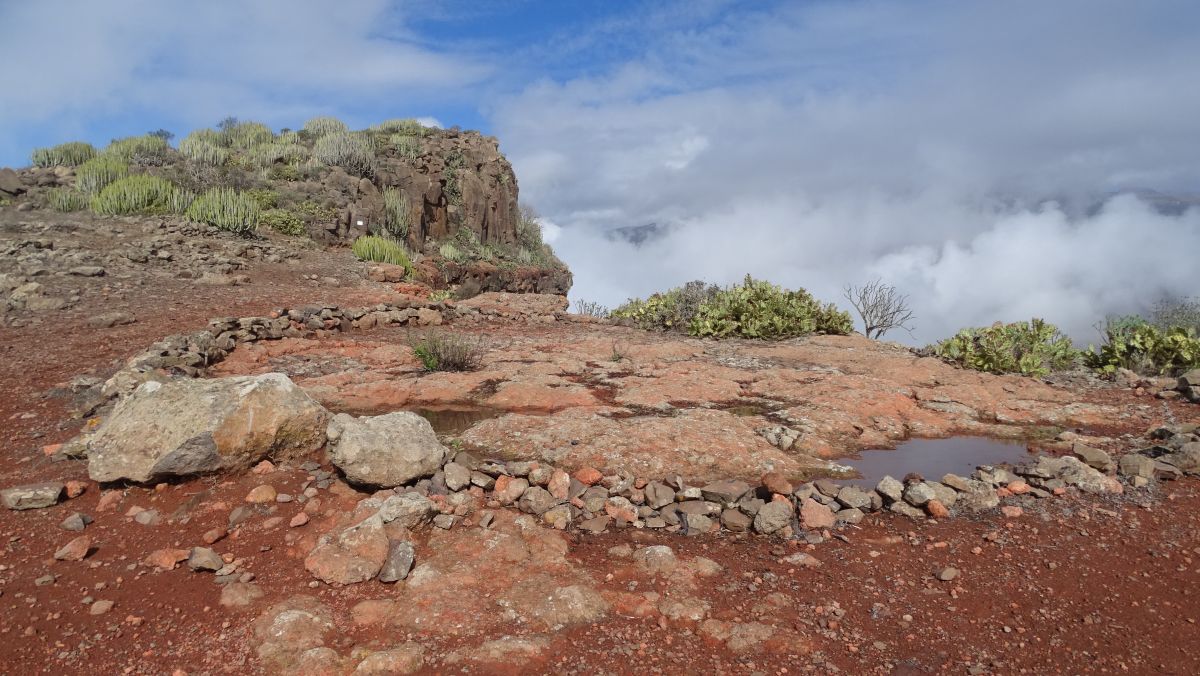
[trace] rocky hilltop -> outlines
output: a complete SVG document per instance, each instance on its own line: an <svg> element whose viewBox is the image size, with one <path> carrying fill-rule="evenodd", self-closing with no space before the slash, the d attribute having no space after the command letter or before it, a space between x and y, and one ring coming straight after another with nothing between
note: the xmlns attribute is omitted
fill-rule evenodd
<svg viewBox="0 0 1200 676"><path fill-rule="evenodd" d="M367 234L382 234L401 244L424 280L452 287L467 282L469 292L500 291L566 293L572 281L568 270L541 241L532 217L519 207L517 178L495 139L473 131L425 127L408 120L393 121L354 133L332 118L317 118L300 130L275 133L256 123L228 121L219 129L197 130L172 148L161 135L118 139L102 150L77 142L35 151L32 167L0 170L0 200L18 211L91 212L100 220L118 216L163 216L179 222L203 220L187 209L193 199L215 189L229 189L251 197L259 211L253 230L257 236L301 238L327 245L349 244ZM160 178L167 184L120 186L122 177ZM101 195L113 182L125 189L116 204ZM146 190L170 190L170 195L141 197Z"/></svg>

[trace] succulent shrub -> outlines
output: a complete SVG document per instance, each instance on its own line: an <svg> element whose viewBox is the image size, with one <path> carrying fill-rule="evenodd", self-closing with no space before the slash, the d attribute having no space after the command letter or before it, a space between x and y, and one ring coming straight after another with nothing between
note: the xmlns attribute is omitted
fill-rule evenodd
<svg viewBox="0 0 1200 676"><path fill-rule="evenodd" d="M426 134L426 128L414 118L397 118L387 120L372 127L373 131L379 132L394 133L415 136L420 136Z"/></svg>
<svg viewBox="0 0 1200 676"><path fill-rule="evenodd" d="M689 332L700 337L734 337L768 339L782 339L816 333L845 335L853 331L853 323L849 313L839 310L834 304L822 304L803 289L791 291L762 280L755 280L747 274L743 284L723 289L699 307L689 326Z"/></svg>
<svg viewBox="0 0 1200 676"><path fill-rule="evenodd" d="M402 245L390 239L374 235L367 235L357 238L352 245L352 251L358 259L363 261L387 263L404 267L407 272L411 272L412 266L407 252Z"/></svg>
<svg viewBox="0 0 1200 676"><path fill-rule="evenodd" d="M335 221L338 217L338 213L336 209L332 207L322 205L314 201L309 200L296 205L293 210L315 223L329 223Z"/></svg>
<svg viewBox="0 0 1200 676"><path fill-rule="evenodd" d="M935 355L964 367L997 374L1012 373L1042 377L1053 371L1069 369L1077 363L1080 355L1071 342L1057 327L1038 318L1030 321L1004 324L998 322L989 327L963 329L954 336L938 343L928 349Z"/></svg>
<svg viewBox="0 0 1200 676"><path fill-rule="evenodd" d="M455 150L448 153L445 159L445 167L444 171L445 183L443 190L450 205L462 206L462 201L461 173L465 170L466 163L465 158L461 152Z"/></svg>
<svg viewBox="0 0 1200 676"><path fill-rule="evenodd" d="M384 188L383 193L385 212L384 228L388 234L399 241L403 241L407 238L411 223L411 208L407 197L403 191L395 188Z"/></svg>
<svg viewBox="0 0 1200 676"><path fill-rule="evenodd" d="M84 142L70 142L47 148L36 148L31 155L31 162L34 166L41 167L66 166L78 166L95 157L97 153L95 149L91 144Z"/></svg>
<svg viewBox="0 0 1200 676"><path fill-rule="evenodd" d="M269 127L261 123L249 121L245 121L223 126L220 136L221 145L238 150L249 150L255 146L272 142L274 138L274 134Z"/></svg>
<svg viewBox="0 0 1200 676"><path fill-rule="evenodd" d="M147 134L144 135L129 137L114 140L104 149L103 154L112 157L118 158L128 163L148 165L160 165L170 151L170 146L166 140L158 136Z"/></svg>
<svg viewBox="0 0 1200 676"><path fill-rule="evenodd" d="M180 189L165 178L141 174L125 177L113 182L100 191L91 201L91 207L94 212L101 215L164 214L171 212L175 205L175 194Z"/></svg>
<svg viewBox="0 0 1200 676"><path fill-rule="evenodd" d="M186 212L187 217L194 221L210 224L220 229L239 234L249 234L256 230L260 214L260 209L257 202L245 194L229 188L214 188L197 197Z"/></svg>
<svg viewBox="0 0 1200 676"><path fill-rule="evenodd" d="M446 242L439 247L439 254L445 259L457 263L461 263L465 261L467 257L464 252L452 243Z"/></svg>
<svg viewBox="0 0 1200 676"><path fill-rule="evenodd" d="M51 189L47 195L47 204L53 209L60 212L73 212L85 209L89 206L90 200L88 196L74 188L62 187Z"/></svg>
<svg viewBox="0 0 1200 676"><path fill-rule="evenodd" d="M312 154L317 161L328 166L339 166L351 174L361 176L373 176L375 169L375 154L371 143L363 136L348 132L336 132L317 139Z"/></svg>
<svg viewBox="0 0 1200 676"><path fill-rule="evenodd" d="M94 195L98 193L105 187L115 181L128 176L129 170L127 162L115 157L104 155L100 155L80 165L76 171L76 187L80 192L90 195Z"/></svg>
<svg viewBox="0 0 1200 676"><path fill-rule="evenodd" d="M419 138L415 136L407 134L392 134L388 139L388 143L394 148L399 156L410 161L415 161L420 154L421 146Z"/></svg>
<svg viewBox="0 0 1200 676"><path fill-rule="evenodd" d="M259 223L285 235L296 236L302 236L307 234L307 230L301 217L290 211L283 209L268 209L260 214Z"/></svg>
<svg viewBox="0 0 1200 676"><path fill-rule="evenodd" d="M687 331L700 306L712 299L721 291L719 287L697 280L667 291L653 294L645 299L631 299L611 312L612 317L631 320L638 326L645 329Z"/></svg>
<svg viewBox="0 0 1200 676"><path fill-rule="evenodd" d="M320 116L311 119L306 122L303 129L314 137L318 138L329 134L349 131L348 125L334 117L328 116Z"/></svg>
<svg viewBox="0 0 1200 676"><path fill-rule="evenodd" d="M270 168L277 164L294 165L306 161L310 155L308 148L300 143L276 141L255 146L245 152L248 162L257 168L264 169Z"/></svg>
<svg viewBox="0 0 1200 676"><path fill-rule="evenodd" d="M1089 350L1084 357L1088 366L1103 373L1110 374L1121 368L1128 369L1141 374L1177 375L1194 368L1200 368L1200 337L1194 328L1179 326L1161 328L1143 320L1134 321L1127 318L1119 322L1110 321L1105 332L1105 340L1098 350Z"/></svg>
<svg viewBox="0 0 1200 676"><path fill-rule="evenodd" d="M230 152L219 144L219 135L209 128L192 132L182 139L179 144L179 152L193 162L208 166L220 166L225 163Z"/></svg>
<svg viewBox="0 0 1200 676"><path fill-rule="evenodd" d="M419 337L411 342L412 351L426 371L466 371L478 369L485 348L481 339L443 333L430 333Z"/></svg>

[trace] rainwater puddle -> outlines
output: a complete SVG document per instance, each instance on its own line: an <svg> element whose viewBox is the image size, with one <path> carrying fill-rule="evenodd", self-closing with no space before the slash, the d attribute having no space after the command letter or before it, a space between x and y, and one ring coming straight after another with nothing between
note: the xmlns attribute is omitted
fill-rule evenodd
<svg viewBox="0 0 1200 676"><path fill-rule="evenodd" d="M952 437L943 439L913 439L898 445L894 450L868 450L860 452L857 457L838 461L856 470L859 477L845 479L844 483L865 487L874 487L886 474L902 481L905 475L915 472L930 480L939 480L948 473L969 477L979 465L1019 464L1034 458L1022 441L980 437Z"/></svg>
<svg viewBox="0 0 1200 676"><path fill-rule="evenodd" d="M478 422L499 417L505 414L504 410L481 407L472 408L438 408L408 409L429 421L436 434L440 436L456 436L461 434Z"/></svg>

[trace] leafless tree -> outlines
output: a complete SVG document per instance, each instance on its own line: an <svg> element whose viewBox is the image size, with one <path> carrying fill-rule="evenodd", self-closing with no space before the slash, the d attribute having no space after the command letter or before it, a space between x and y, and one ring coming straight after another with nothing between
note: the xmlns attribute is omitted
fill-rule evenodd
<svg viewBox="0 0 1200 676"><path fill-rule="evenodd" d="M853 286L847 285L844 289L844 295L858 313L864 325L864 333L868 338L877 339L881 337L893 328L901 328L911 333L912 328L908 325L914 317L911 309L908 305L908 297L899 293L894 286L884 284L881 280L877 279L863 286Z"/></svg>

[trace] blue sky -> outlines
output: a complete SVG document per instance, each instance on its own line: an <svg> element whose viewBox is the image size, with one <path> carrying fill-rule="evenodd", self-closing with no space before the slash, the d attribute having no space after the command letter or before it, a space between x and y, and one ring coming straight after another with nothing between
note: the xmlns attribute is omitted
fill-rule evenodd
<svg viewBox="0 0 1200 676"><path fill-rule="evenodd" d="M32 147L79 138L97 143L162 127L181 135L230 115L292 128L317 115L335 115L358 127L393 117L420 116L495 134L516 168L523 200L542 212L556 247L577 275L574 295L611 304L698 277L727 284L750 272L836 300L843 285L882 276L911 295L918 306L918 338L935 338L963 325L1046 316L1082 337L1100 315L1140 309L1163 295L1196 294L1194 268L1165 252L1200 249L1198 214L1165 217L1126 192L1152 189L1193 196L1200 192L1199 5L1189 0L831 0L740 2L724 0L397 1L233 0L41 0L0 3L0 63L8 64L0 110L0 165L24 165ZM672 224L669 236L637 250L603 235L612 228L652 222Z"/></svg>

